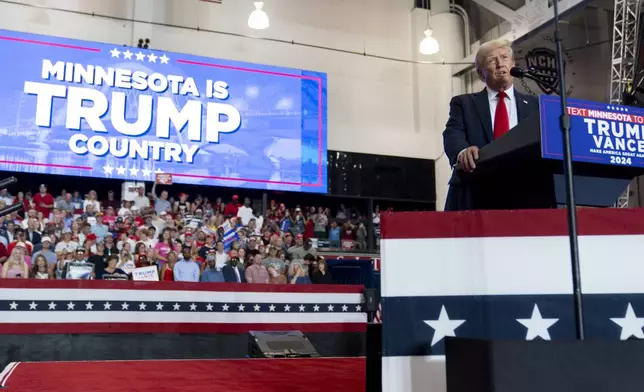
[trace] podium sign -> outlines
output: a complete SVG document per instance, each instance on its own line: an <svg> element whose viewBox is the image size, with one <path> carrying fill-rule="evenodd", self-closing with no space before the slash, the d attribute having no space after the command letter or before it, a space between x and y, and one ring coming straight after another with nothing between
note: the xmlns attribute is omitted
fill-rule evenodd
<svg viewBox="0 0 644 392"><path fill-rule="evenodd" d="M573 161L620 166L644 167L644 109L624 106L607 104L575 99L568 99L568 113L571 118L571 133ZM559 97L541 95L540 100L541 126L541 145L543 158L563 160L563 144L559 121L561 113L561 106Z"/></svg>

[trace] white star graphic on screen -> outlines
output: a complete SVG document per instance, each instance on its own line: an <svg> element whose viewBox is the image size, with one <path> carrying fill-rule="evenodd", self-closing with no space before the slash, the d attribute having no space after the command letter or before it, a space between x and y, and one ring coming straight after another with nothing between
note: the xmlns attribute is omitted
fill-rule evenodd
<svg viewBox="0 0 644 392"><path fill-rule="evenodd" d="M450 320L448 314L444 305L443 305L440 312L438 320L424 320L422 321L435 330L434 333L431 344L432 346L448 336L455 337L455 329L462 325L466 320Z"/></svg>
<svg viewBox="0 0 644 392"><path fill-rule="evenodd" d="M139 310L146 310L147 305L144 303L140 303L139 306Z"/></svg>
<svg viewBox="0 0 644 392"><path fill-rule="evenodd" d="M36 310L37 306L37 305L33 300L32 303L29 304L30 311L31 310Z"/></svg>
<svg viewBox="0 0 644 392"><path fill-rule="evenodd" d="M302 312L306 311L305 310L305 305L300 305L299 307L299 311Z"/></svg>
<svg viewBox="0 0 644 392"><path fill-rule="evenodd" d="M121 52L123 53L123 58L129 60L131 60L133 55L133 53L129 51L129 49L128 48L125 52Z"/></svg>
<svg viewBox="0 0 644 392"><path fill-rule="evenodd" d="M328 311L333 311L334 310L334 306L333 305L329 305L328 307Z"/></svg>
<svg viewBox="0 0 644 392"><path fill-rule="evenodd" d="M206 307L207 311L212 311L213 309L213 305L209 303Z"/></svg>
<svg viewBox="0 0 644 392"><path fill-rule="evenodd" d="M177 303L176 302L173 306L173 310L176 311L180 310L180 305Z"/></svg>
<svg viewBox="0 0 644 392"><path fill-rule="evenodd" d="M137 176L137 175L139 171L139 169L135 167L133 167L129 169L129 171L131 176Z"/></svg>
<svg viewBox="0 0 644 392"><path fill-rule="evenodd" d="M147 56L148 57L148 61L151 62L156 63L156 61L158 57L152 53Z"/></svg>
<svg viewBox="0 0 644 392"><path fill-rule="evenodd" d="M110 51L112 59L113 58L120 58L120 56L121 52L116 48L115 48Z"/></svg>
<svg viewBox="0 0 644 392"><path fill-rule="evenodd" d="M229 307L229 305L225 304L222 306L222 310L226 312L228 311Z"/></svg>
<svg viewBox="0 0 644 392"><path fill-rule="evenodd" d="M238 310L242 312L244 311L245 307L243 304L241 304L238 306Z"/></svg>
<svg viewBox="0 0 644 392"><path fill-rule="evenodd" d="M145 59L145 54L141 52L138 52L134 55L136 56L136 60L139 61L144 61Z"/></svg>
<svg viewBox="0 0 644 392"><path fill-rule="evenodd" d="M171 59L164 54L163 55L159 57L159 59L162 65L163 64L168 64L168 61Z"/></svg>
<svg viewBox="0 0 644 392"><path fill-rule="evenodd" d="M129 310L129 304L125 302L122 305L122 309L120 310Z"/></svg>
<svg viewBox="0 0 644 392"><path fill-rule="evenodd" d="M51 302L48 304L49 310L55 310L57 305L55 304L57 303Z"/></svg>
<svg viewBox="0 0 644 392"><path fill-rule="evenodd" d="M161 310L162 310L164 305L160 303L159 302L156 306L156 310L160 311Z"/></svg>
<svg viewBox="0 0 644 392"><path fill-rule="evenodd" d="M255 306L254 304L254 311L260 311L260 305L256 304Z"/></svg>
<svg viewBox="0 0 644 392"><path fill-rule="evenodd" d="M10 306L10 310L17 310L17 307L18 305L15 301L11 303Z"/></svg>
<svg viewBox="0 0 644 392"><path fill-rule="evenodd" d="M114 168L108 164L104 166L103 167L104 173L109 175L113 173Z"/></svg>
<svg viewBox="0 0 644 392"><path fill-rule="evenodd" d="M272 312L274 312L276 307L274 306L276 305L271 304L269 307L269 311Z"/></svg>
<svg viewBox="0 0 644 392"><path fill-rule="evenodd" d="M320 307L316 304L316 305L313 306L313 308L314 312L318 312Z"/></svg>
<svg viewBox="0 0 644 392"><path fill-rule="evenodd" d="M361 311L361 305L357 305L356 307L356 311L359 312Z"/></svg>
<svg viewBox="0 0 644 392"><path fill-rule="evenodd" d="M67 305L67 310L74 310L75 306L76 305L72 302L69 302Z"/></svg>
<svg viewBox="0 0 644 392"><path fill-rule="evenodd" d="M611 318L611 321L619 325L622 329L620 337L620 340L626 340L632 336L640 339L644 339L644 334L641 327L644 327L644 318L638 318L635 313L633 307L629 301L627 308L624 318Z"/></svg>
<svg viewBox="0 0 644 392"><path fill-rule="evenodd" d="M348 308L348 307L347 305L343 305L342 307L342 311L345 312L347 312Z"/></svg>
<svg viewBox="0 0 644 392"><path fill-rule="evenodd" d="M107 302L104 305L104 310L111 310L111 303Z"/></svg>
<svg viewBox="0 0 644 392"><path fill-rule="evenodd" d="M118 175L124 175L126 170L126 168L121 165L117 169L116 167Z"/></svg>
<svg viewBox="0 0 644 392"><path fill-rule="evenodd" d="M518 319L516 320L528 329L526 335L526 340L533 340L538 337L540 337L545 340L551 340L551 338L548 329L560 319L552 318L546 319L542 318L542 316L537 304L534 304L532 314L530 319Z"/></svg>
<svg viewBox="0 0 644 392"><path fill-rule="evenodd" d="M190 311L195 311L197 307L193 302L190 306Z"/></svg>
<svg viewBox="0 0 644 392"><path fill-rule="evenodd" d="M163 172L164 171L159 168L158 168L154 171L156 174L163 173Z"/></svg>
<svg viewBox="0 0 644 392"><path fill-rule="evenodd" d="M151 170L147 169L142 169L141 171L143 176L145 177L149 177L151 174Z"/></svg>
<svg viewBox="0 0 644 392"><path fill-rule="evenodd" d="M93 303L89 302L85 304L86 308L86 310L93 310L93 305L94 307Z"/></svg>
<svg viewBox="0 0 644 392"><path fill-rule="evenodd" d="M284 311L289 312L290 312L290 305L285 305L284 307Z"/></svg>

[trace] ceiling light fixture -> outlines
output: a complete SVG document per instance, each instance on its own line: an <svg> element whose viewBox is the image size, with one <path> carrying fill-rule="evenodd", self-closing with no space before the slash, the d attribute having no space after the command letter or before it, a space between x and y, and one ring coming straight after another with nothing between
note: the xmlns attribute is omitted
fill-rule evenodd
<svg viewBox="0 0 644 392"><path fill-rule="evenodd" d="M260 30L265 29L269 27L269 20L268 16L265 11L263 11L264 2L260 1L254 2L255 8L251 13L248 19L248 26L253 29Z"/></svg>

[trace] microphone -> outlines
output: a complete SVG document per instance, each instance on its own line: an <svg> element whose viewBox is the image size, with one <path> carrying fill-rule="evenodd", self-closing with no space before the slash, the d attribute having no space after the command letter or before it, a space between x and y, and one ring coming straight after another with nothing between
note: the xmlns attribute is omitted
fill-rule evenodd
<svg viewBox="0 0 644 392"><path fill-rule="evenodd" d="M9 177L5 179L0 181L0 189L4 189L8 187L8 186L18 182L17 178L15 177Z"/></svg>
<svg viewBox="0 0 644 392"><path fill-rule="evenodd" d="M522 78L525 76L526 72L527 71L525 71L519 67L512 67L510 70L510 75L514 77L521 78Z"/></svg>
<svg viewBox="0 0 644 392"><path fill-rule="evenodd" d="M22 202L14 204L13 204L1 210L0 211L0 217L22 210L24 206Z"/></svg>

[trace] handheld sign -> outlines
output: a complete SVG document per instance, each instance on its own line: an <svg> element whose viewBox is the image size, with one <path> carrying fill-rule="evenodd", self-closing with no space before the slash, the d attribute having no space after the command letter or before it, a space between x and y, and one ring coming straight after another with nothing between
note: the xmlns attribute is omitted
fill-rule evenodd
<svg viewBox="0 0 644 392"><path fill-rule="evenodd" d="M571 119L571 133L572 155L572 161L624 166L644 167L644 109L624 106L599 103L575 99L569 99L568 104L568 113ZM561 106L559 97L542 95L540 99L542 158L563 160L563 144L559 121L561 113Z"/></svg>
<svg viewBox="0 0 644 392"><path fill-rule="evenodd" d="M172 185L173 181L172 180L172 174L166 173L157 173L156 176L156 184L161 185Z"/></svg>

